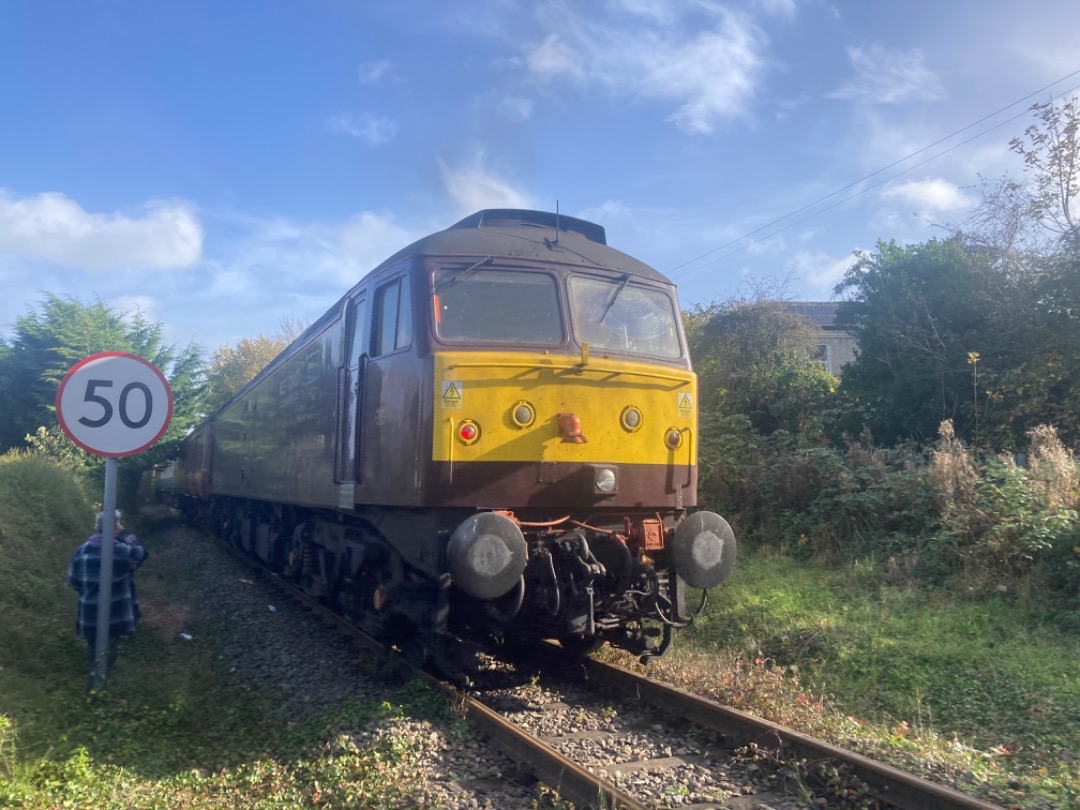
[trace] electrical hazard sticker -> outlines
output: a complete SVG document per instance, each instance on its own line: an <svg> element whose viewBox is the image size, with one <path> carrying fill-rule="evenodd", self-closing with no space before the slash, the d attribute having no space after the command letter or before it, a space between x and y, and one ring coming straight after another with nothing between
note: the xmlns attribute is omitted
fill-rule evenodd
<svg viewBox="0 0 1080 810"><path fill-rule="evenodd" d="M442 409L460 409L462 406L462 383L459 381L447 381L445 379L442 383L441 394Z"/></svg>
<svg viewBox="0 0 1080 810"><path fill-rule="evenodd" d="M692 418L693 414L693 395L689 393L680 393L678 396L678 412L680 418Z"/></svg>

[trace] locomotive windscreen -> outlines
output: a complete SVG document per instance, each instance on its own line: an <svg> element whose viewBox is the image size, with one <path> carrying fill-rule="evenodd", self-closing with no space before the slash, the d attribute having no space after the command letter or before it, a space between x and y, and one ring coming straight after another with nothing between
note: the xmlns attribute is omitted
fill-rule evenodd
<svg viewBox="0 0 1080 810"><path fill-rule="evenodd" d="M436 333L441 340L453 342L506 342L551 345L561 344L564 340L564 331L561 318L555 277L548 273L499 270L474 270L466 275L455 269L439 270L435 279Z"/></svg>
<svg viewBox="0 0 1080 810"><path fill-rule="evenodd" d="M593 349L632 353L672 359L682 356L673 301L663 290L630 284L628 276L612 280L593 277L574 276L570 279L571 309L576 337L582 343L588 343Z"/></svg>

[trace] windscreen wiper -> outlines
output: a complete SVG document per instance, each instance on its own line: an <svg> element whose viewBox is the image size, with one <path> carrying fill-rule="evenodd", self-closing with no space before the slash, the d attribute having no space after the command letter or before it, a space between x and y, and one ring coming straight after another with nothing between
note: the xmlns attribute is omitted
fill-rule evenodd
<svg viewBox="0 0 1080 810"><path fill-rule="evenodd" d="M624 273L621 278L619 284L605 305L604 310L599 320L601 324L609 313L620 294L627 284L630 278L630 273Z"/></svg>
<svg viewBox="0 0 1080 810"><path fill-rule="evenodd" d="M488 256L461 270L456 272L448 279L437 285L434 291L437 293L456 283L482 266L493 261L492 257Z"/></svg>

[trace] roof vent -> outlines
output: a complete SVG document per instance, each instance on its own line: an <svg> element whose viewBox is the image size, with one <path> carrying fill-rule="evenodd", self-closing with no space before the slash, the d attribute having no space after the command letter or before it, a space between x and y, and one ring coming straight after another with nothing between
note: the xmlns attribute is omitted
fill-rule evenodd
<svg viewBox="0 0 1080 810"><path fill-rule="evenodd" d="M521 209L484 209L473 214L454 224L451 228L481 228L485 227L509 229L516 228L538 228L578 233L591 241L606 245L606 236L604 227L581 219L549 212Z"/></svg>

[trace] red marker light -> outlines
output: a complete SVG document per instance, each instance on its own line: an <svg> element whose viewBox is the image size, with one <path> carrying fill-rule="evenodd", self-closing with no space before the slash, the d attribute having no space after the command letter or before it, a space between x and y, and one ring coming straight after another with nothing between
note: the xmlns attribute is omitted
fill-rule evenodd
<svg viewBox="0 0 1080 810"><path fill-rule="evenodd" d="M477 442L480 436L480 428L478 424L471 420L466 420L459 425L459 437L464 444L471 445Z"/></svg>
<svg viewBox="0 0 1080 810"><path fill-rule="evenodd" d="M677 450L682 444L683 438L681 432L676 428L669 428L665 436L665 444L669 450Z"/></svg>

